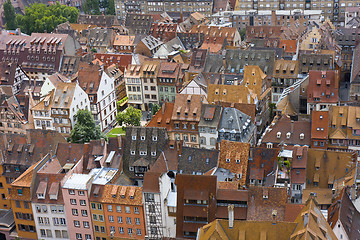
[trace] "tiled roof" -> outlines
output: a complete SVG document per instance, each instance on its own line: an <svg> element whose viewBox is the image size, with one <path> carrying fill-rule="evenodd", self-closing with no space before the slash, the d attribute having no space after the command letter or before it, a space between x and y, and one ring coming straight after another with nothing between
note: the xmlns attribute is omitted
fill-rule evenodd
<svg viewBox="0 0 360 240"><path fill-rule="evenodd" d="M129 12L126 14L125 25L129 30L130 34L148 34L150 30L152 22L154 21L152 16L149 14L129 13Z"/></svg>
<svg viewBox="0 0 360 240"><path fill-rule="evenodd" d="M262 140L263 143L269 143L278 144L282 142L289 145L305 145L310 146L311 140L311 125L310 121L302 121L304 120L296 121L292 121L288 116L283 116L274 124L276 125L271 126L271 131L266 132ZM289 134L290 132L290 137L288 138Z"/></svg>
<svg viewBox="0 0 360 240"><path fill-rule="evenodd" d="M276 60L275 63L274 71L273 76L275 78L288 78L297 79L299 70L298 63L298 61L289 60L285 60L281 59L282 60Z"/></svg>
<svg viewBox="0 0 360 240"><path fill-rule="evenodd" d="M311 134L311 138L314 139L326 139L328 138L329 122L329 112L327 111L312 111L312 117Z"/></svg>
<svg viewBox="0 0 360 240"><path fill-rule="evenodd" d="M219 125L220 120L222 115L222 107L218 105L203 104L201 107L201 118L199 123L199 127L205 126L210 127L216 127L216 129Z"/></svg>
<svg viewBox="0 0 360 240"><path fill-rule="evenodd" d="M326 150L318 149L308 149L307 169L306 180L306 184L307 188L315 187L314 182L317 182L317 186L320 188L328 188L328 184L334 184L334 180L344 177L351 169L355 167L355 155L351 152L342 152Z"/></svg>
<svg viewBox="0 0 360 240"><path fill-rule="evenodd" d="M247 41L250 41L255 38L265 39L270 38L280 38L282 26L247 26L246 29L246 35Z"/></svg>
<svg viewBox="0 0 360 240"><path fill-rule="evenodd" d="M295 229L290 238L291 239L305 240L308 239L319 239L336 240L337 238L318 207L317 208L316 203L313 199L309 199L299 215L298 216L295 221L297 224Z"/></svg>
<svg viewBox="0 0 360 240"><path fill-rule="evenodd" d="M240 174L240 177L237 177L241 185L245 185L247 172L250 144L246 143L237 142L222 140L220 146L220 152L218 162L218 167L230 170L231 173Z"/></svg>
<svg viewBox="0 0 360 240"><path fill-rule="evenodd" d="M114 39L114 41L113 45L116 46L133 46L134 44L135 36L129 35L131 36L127 35L116 35Z"/></svg>
<svg viewBox="0 0 360 240"><path fill-rule="evenodd" d="M339 99L339 87L340 75L337 71L329 70L327 71L309 71L309 84L307 89L308 99L308 103L337 103Z"/></svg>
<svg viewBox="0 0 360 240"><path fill-rule="evenodd" d="M206 240L210 239L215 240L220 240L247 239L252 240L267 239L288 240L292 232L296 225L296 223L284 222L277 222L275 227L273 221L242 221L238 220L234 221L232 228L229 228L229 220L218 219L204 226L199 229L197 239L202 240Z"/></svg>
<svg viewBox="0 0 360 240"><path fill-rule="evenodd" d="M171 129L171 125L170 123L172 114L174 107L174 103L166 102L162 105L162 106L160 110L156 113L152 119L148 122L147 127L163 127L167 129L169 132Z"/></svg>
<svg viewBox="0 0 360 240"><path fill-rule="evenodd" d="M286 53L296 53L297 49L297 40L280 40L279 45L280 48L283 48Z"/></svg>
<svg viewBox="0 0 360 240"><path fill-rule="evenodd" d="M96 95L100 84L101 78L101 76L103 72L101 69L101 67L95 64L83 62L81 62L79 68L77 80L78 80L79 85L87 94Z"/></svg>
<svg viewBox="0 0 360 240"><path fill-rule="evenodd" d="M247 220L252 221L274 221L272 220L280 221L284 221L285 217L285 207L287 200L287 189L285 188L260 187L255 187L251 186L249 188L249 194ZM273 214L275 213L275 220Z"/></svg>
<svg viewBox="0 0 360 240"><path fill-rule="evenodd" d="M143 192L152 193L160 193L159 182L159 177L160 177L162 173L154 172L146 172L144 176L143 189L142 187Z"/></svg>
<svg viewBox="0 0 360 240"><path fill-rule="evenodd" d="M285 206L285 217L284 221L287 222L294 222L297 217L301 211L304 206L303 204L295 204L287 203Z"/></svg>
<svg viewBox="0 0 360 240"><path fill-rule="evenodd" d="M104 185L103 190L101 197L99 201L103 203L112 204L127 205L142 206L143 201L142 194L142 189L141 187L131 186L123 186L107 184L108 185Z"/></svg>
<svg viewBox="0 0 360 240"><path fill-rule="evenodd" d="M268 148L257 147L250 149L250 155L248 163L250 171L250 179L252 179L251 176L251 170L255 168L255 171L260 171L261 169L263 174L262 177L260 180L262 180L267 177L266 176L272 172L277 164L277 158L279 150L278 148Z"/></svg>
<svg viewBox="0 0 360 240"><path fill-rule="evenodd" d="M174 121L187 121L198 122L200 121L201 113L201 108L204 98L203 96L199 95L181 94L177 94L175 101L171 119Z"/></svg>
<svg viewBox="0 0 360 240"><path fill-rule="evenodd" d="M104 63L104 67L105 69L110 66L110 65L115 64L119 67L122 72L124 72L125 68L132 62L132 56L134 55L128 54L121 54L103 53L95 53L94 56L102 62Z"/></svg>

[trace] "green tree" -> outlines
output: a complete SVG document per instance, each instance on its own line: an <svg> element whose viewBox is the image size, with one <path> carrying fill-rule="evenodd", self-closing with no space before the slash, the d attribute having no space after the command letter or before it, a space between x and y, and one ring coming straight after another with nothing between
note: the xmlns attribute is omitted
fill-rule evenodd
<svg viewBox="0 0 360 240"><path fill-rule="evenodd" d="M124 124L128 126L128 125L135 126L140 126L140 122L141 118L142 115L141 110L133 108L134 107L128 107L125 111L118 113L117 118L119 125L123 125Z"/></svg>
<svg viewBox="0 0 360 240"><path fill-rule="evenodd" d="M108 0L108 5L106 9L106 14L109 15L115 15L115 5L114 0Z"/></svg>
<svg viewBox="0 0 360 240"><path fill-rule="evenodd" d="M101 132L100 128L95 122L90 111L86 110L79 110L75 116L76 120L76 123L74 127L71 132L71 135L68 140L73 143L83 143L90 142L90 140L96 140L102 138L106 139L106 136Z"/></svg>
<svg viewBox="0 0 360 240"><path fill-rule="evenodd" d="M241 28L239 32L241 37L242 42L245 38L246 34L246 28L244 27L242 28Z"/></svg>
<svg viewBox="0 0 360 240"><path fill-rule="evenodd" d="M158 104L154 104L152 107L151 112L152 110L152 115L154 115L159 111L160 107Z"/></svg>
<svg viewBox="0 0 360 240"><path fill-rule="evenodd" d="M100 4L99 0L86 0L84 4L83 5L83 9L86 14L100 15Z"/></svg>
<svg viewBox="0 0 360 240"><path fill-rule="evenodd" d="M6 1L3 5L4 14L5 20L5 28L8 30L13 30L17 28L16 17L15 10L10 0L6 0Z"/></svg>
<svg viewBox="0 0 360 240"><path fill-rule="evenodd" d="M77 8L64 5L60 5L57 1L57 3L49 6L41 3L35 3L31 5L25 9L25 15L21 15L17 14L16 19L18 25L24 33L30 34L33 32L52 32L56 26L67 21L71 23L76 23L79 14L79 10Z"/></svg>

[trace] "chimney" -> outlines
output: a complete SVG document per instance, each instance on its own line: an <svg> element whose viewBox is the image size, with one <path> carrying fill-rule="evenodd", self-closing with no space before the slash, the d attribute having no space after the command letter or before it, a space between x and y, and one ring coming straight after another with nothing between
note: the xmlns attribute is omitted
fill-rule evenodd
<svg viewBox="0 0 360 240"><path fill-rule="evenodd" d="M162 107L162 115L164 115L165 109L165 105L167 104L163 103L161 109Z"/></svg>
<svg viewBox="0 0 360 240"><path fill-rule="evenodd" d="M295 132L294 131L294 122L295 121L291 120L291 133Z"/></svg>
<svg viewBox="0 0 360 240"><path fill-rule="evenodd" d="M234 216L234 206L235 205L232 204L228 205L228 211L229 225L229 229L232 229L233 228Z"/></svg>

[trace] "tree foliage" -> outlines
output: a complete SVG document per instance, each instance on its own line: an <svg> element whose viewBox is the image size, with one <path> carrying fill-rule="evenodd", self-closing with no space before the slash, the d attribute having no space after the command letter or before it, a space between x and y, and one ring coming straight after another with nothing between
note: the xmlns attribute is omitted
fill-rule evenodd
<svg viewBox="0 0 360 240"><path fill-rule="evenodd" d="M133 108L134 107L128 107L125 111L118 113L117 118L119 125L123 125L124 124L128 126L130 125L133 126L140 126L140 122L141 118L142 115L141 110Z"/></svg>
<svg viewBox="0 0 360 240"><path fill-rule="evenodd" d="M100 4L99 0L86 0L84 4L83 5L83 9L86 14L100 15Z"/></svg>
<svg viewBox="0 0 360 240"><path fill-rule="evenodd" d="M76 120L76 123L74 127L71 132L71 137L70 135L69 141L73 143L83 143L90 142L90 140L96 140L102 138L106 138L106 136L101 132L100 128L95 122L90 111L86 110L79 110L75 116Z"/></svg>
<svg viewBox="0 0 360 240"><path fill-rule="evenodd" d="M25 15L21 15L17 14L16 19L18 25L24 33L30 34L33 32L52 32L56 26L67 21L71 23L76 23L79 14L79 10L77 8L64 5L61 5L57 2L56 4L48 6L44 4L40 3L35 3L31 5L25 9Z"/></svg>
<svg viewBox="0 0 360 240"><path fill-rule="evenodd" d="M152 115L154 115L159 111L160 107L158 104L154 104L152 107L151 112L152 110Z"/></svg>
<svg viewBox="0 0 360 240"><path fill-rule="evenodd" d="M15 10L10 0L6 0L6 1L3 5L4 14L5 20L5 28L8 30L14 30L17 28L16 17Z"/></svg>

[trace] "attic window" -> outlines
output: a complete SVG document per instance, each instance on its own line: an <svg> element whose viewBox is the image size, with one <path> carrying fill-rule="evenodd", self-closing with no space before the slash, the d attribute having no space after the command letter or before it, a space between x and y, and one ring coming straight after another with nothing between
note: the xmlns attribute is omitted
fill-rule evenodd
<svg viewBox="0 0 360 240"><path fill-rule="evenodd" d="M129 167L129 171L132 171L130 172L134 171L134 168L133 167Z"/></svg>
<svg viewBox="0 0 360 240"><path fill-rule="evenodd" d="M288 140L291 136L291 133L289 132L287 132L286 137Z"/></svg>
<svg viewBox="0 0 360 240"><path fill-rule="evenodd" d="M300 135L300 139L303 140L304 138L304 134L302 132Z"/></svg>
<svg viewBox="0 0 360 240"><path fill-rule="evenodd" d="M277 138L279 139L281 136L281 132L277 132Z"/></svg>
<svg viewBox="0 0 360 240"><path fill-rule="evenodd" d="M320 115L320 119L323 119L323 117L324 116Z"/></svg>
<svg viewBox="0 0 360 240"><path fill-rule="evenodd" d="M188 158L188 159L189 164L192 160L192 158L191 154Z"/></svg>
<svg viewBox="0 0 360 240"><path fill-rule="evenodd" d="M143 140L145 140L145 136L141 136L141 140L145 141Z"/></svg>
<svg viewBox="0 0 360 240"><path fill-rule="evenodd" d="M236 159L236 163L239 164L240 164L240 159Z"/></svg>
<svg viewBox="0 0 360 240"><path fill-rule="evenodd" d="M152 151L151 154L151 156L156 156L156 151Z"/></svg>
<svg viewBox="0 0 360 240"><path fill-rule="evenodd" d="M153 141L157 141L157 136L153 136L152 139Z"/></svg>
<svg viewBox="0 0 360 240"><path fill-rule="evenodd" d="M136 140L136 135L134 135L133 137L132 135L132 140Z"/></svg>
<svg viewBox="0 0 360 240"><path fill-rule="evenodd" d="M135 151L131 151L131 155L135 155Z"/></svg>
<svg viewBox="0 0 360 240"><path fill-rule="evenodd" d="M209 158L206 158L206 164L209 164Z"/></svg>
<svg viewBox="0 0 360 240"><path fill-rule="evenodd" d="M229 163L230 163L230 159L228 158L226 158L226 162Z"/></svg>

